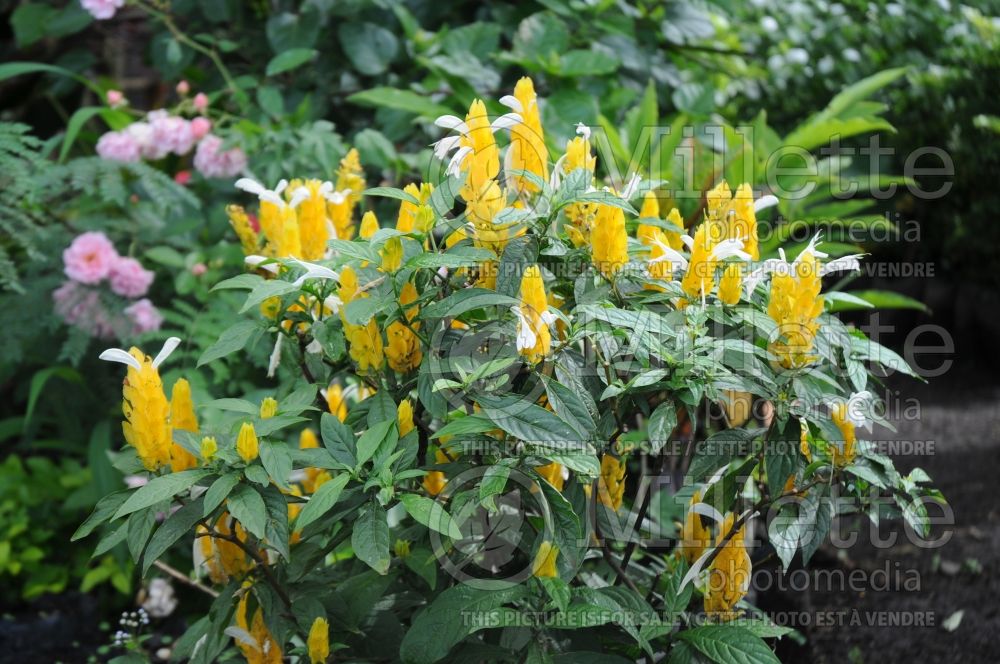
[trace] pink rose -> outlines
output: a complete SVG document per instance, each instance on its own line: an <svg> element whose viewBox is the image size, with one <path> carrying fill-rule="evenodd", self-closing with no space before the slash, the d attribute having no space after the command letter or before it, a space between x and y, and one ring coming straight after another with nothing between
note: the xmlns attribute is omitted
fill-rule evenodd
<svg viewBox="0 0 1000 664"><path fill-rule="evenodd" d="M68 325L72 325L82 330L92 337L110 338L115 336L108 312L102 304L97 290L80 284L74 281L67 281L59 288L53 292L54 310Z"/></svg>
<svg viewBox="0 0 1000 664"><path fill-rule="evenodd" d="M186 80L182 80L176 84L176 88L175 88L178 95L182 96L186 96L190 91L190 85Z"/></svg>
<svg viewBox="0 0 1000 664"><path fill-rule="evenodd" d="M136 259L128 257L120 257L112 264L109 276L112 291L119 295L130 298L137 298L146 294L154 278L154 273L143 268L141 264Z"/></svg>
<svg viewBox="0 0 1000 664"><path fill-rule="evenodd" d="M203 112L207 109L209 105L209 101L207 96L203 93L197 93L193 99L193 104L196 110Z"/></svg>
<svg viewBox="0 0 1000 664"><path fill-rule="evenodd" d="M158 330L162 324L163 320L162 316L153 304L148 299L144 298L137 301L123 311L133 324L133 333L137 335L147 332Z"/></svg>
<svg viewBox="0 0 1000 664"><path fill-rule="evenodd" d="M118 9L125 5L125 0L80 0L82 7L92 15L95 19L102 20L106 20L112 18Z"/></svg>
<svg viewBox="0 0 1000 664"><path fill-rule="evenodd" d="M207 272L207 266L203 263L200 262L193 265L190 269L191 273L195 276L201 276Z"/></svg>
<svg viewBox="0 0 1000 664"><path fill-rule="evenodd" d="M108 90L106 94L107 103L113 108L119 107L125 103L125 98L123 93L118 90Z"/></svg>
<svg viewBox="0 0 1000 664"><path fill-rule="evenodd" d="M174 181L178 184L185 186L189 184L192 177L190 170L185 169L177 172L174 176Z"/></svg>
<svg viewBox="0 0 1000 664"><path fill-rule="evenodd" d="M191 120L190 125L191 131L195 139L196 140L200 140L208 134L212 127L212 123L209 119L202 117L197 117Z"/></svg>
<svg viewBox="0 0 1000 664"><path fill-rule="evenodd" d="M108 132L101 136L96 147L97 154L103 159L107 160L132 163L141 160L141 146L134 136L127 132L120 132Z"/></svg>
<svg viewBox="0 0 1000 664"><path fill-rule="evenodd" d="M245 153L239 148L234 148L227 150L221 150L222 139L215 135L209 133L199 142L194 159L194 167L206 177L221 178L227 178L236 176L245 170L247 166L247 159Z"/></svg>
<svg viewBox="0 0 1000 664"><path fill-rule="evenodd" d="M117 252L107 237L102 232L89 232L79 235L63 253L64 267L65 274L71 279L84 284L97 284L107 277L118 256Z"/></svg>
<svg viewBox="0 0 1000 664"><path fill-rule="evenodd" d="M195 141L190 122L183 118L166 114L161 115L150 113L152 132L152 142L158 147L158 151L164 155L171 152L177 155L184 155L191 151Z"/></svg>

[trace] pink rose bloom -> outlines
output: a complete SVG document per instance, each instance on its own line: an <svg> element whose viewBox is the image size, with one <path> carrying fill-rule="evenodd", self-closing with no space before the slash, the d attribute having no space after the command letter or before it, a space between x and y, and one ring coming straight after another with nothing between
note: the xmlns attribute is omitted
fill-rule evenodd
<svg viewBox="0 0 1000 664"><path fill-rule="evenodd" d="M143 268L141 264L136 259L128 257L120 257L112 264L109 276L112 291L119 295L130 298L137 298L146 294L154 278L154 273Z"/></svg>
<svg viewBox="0 0 1000 664"><path fill-rule="evenodd" d="M112 18L118 9L125 5L125 0L80 0L82 7L92 15L95 19L102 20L106 20Z"/></svg>
<svg viewBox="0 0 1000 664"><path fill-rule="evenodd" d="M109 239L102 232L88 232L79 235L63 253L64 267L65 274L72 280L86 284L97 284L108 276L114 263L118 258L118 254Z"/></svg>
<svg viewBox="0 0 1000 664"><path fill-rule="evenodd" d="M95 337L110 338L115 336L108 313L102 304L97 290L82 285L74 281L67 281L59 288L53 292L54 310L68 325L72 325L84 331L89 335Z"/></svg>
<svg viewBox="0 0 1000 664"><path fill-rule="evenodd" d="M207 266L203 263L200 262L193 265L190 269L191 273L195 276L201 276L207 272Z"/></svg>
<svg viewBox="0 0 1000 664"><path fill-rule="evenodd" d="M106 95L107 103L114 108L123 105L125 101L124 94L118 90L108 90Z"/></svg>
<svg viewBox="0 0 1000 664"><path fill-rule="evenodd" d="M197 93L193 99L193 103L196 110L203 112L207 109L209 105L209 101L207 96L203 93Z"/></svg>
<svg viewBox="0 0 1000 664"><path fill-rule="evenodd" d="M117 132L108 132L102 135L97 144L96 149L97 153L102 159L114 161L131 163L140 161L141 155L141 146L134 136L124 130Z"/></svg>
<svg viewBox="0 0 1000 664"><path fill-rule="evenodd" d="M189 184L192 176L190 170L182 170L175 173L173 180L178 184L185 186Z"/></svg>
<svg viewBox="0 0 1000 664"><path fill-rule="evenodd" d="M191 132L196 140L200 140L208 134L212 127L212 122L206 118L202 117L193 118L190 123Z"/></svg>
<svg viewBox="0 0 1000 664"><path fill-rule="evenodd" d="M163 317L149 299L143 298L124 309L124 314L133 322L133 333L137 335L147 332L159 330L163 321Z"/></svg>
<svg viewBox="0 0 1000 664"><path fill-rule="evenodd" d="M152 132L152 141L163 155L171 152L177 155L185 155L193 148L195 141L190 122L182 117L165 114L161 115L150 113Z"/></svg>
<svg viewBox="0 0 1000 664"><path fill-rule="evenodd" d="M241 148L234 148L227 150L220 150L223 140L216 135L208 134L199 142L194 159L194 167L206 177L221 178L231 178L241 173L247 168L247 157Z"/></svg>
<svg viewBox="0 0 1000 664"><path fill-rule="evenodd" d="M138 121L129 125L124 131L132 137L138 145L140 150L140 154L143 159L150 159L155 160L164 157L167 153L162 147L154 142L153 131L152 125L148 122L142 121Z"/></svg>
<svg viewBox="0 0 1000 664"><path fill-rule="evenodd" d="M185 96L190 92L190 85L186 80L182 80L176 84L176 88L175 88L178 95Z"/></svg>

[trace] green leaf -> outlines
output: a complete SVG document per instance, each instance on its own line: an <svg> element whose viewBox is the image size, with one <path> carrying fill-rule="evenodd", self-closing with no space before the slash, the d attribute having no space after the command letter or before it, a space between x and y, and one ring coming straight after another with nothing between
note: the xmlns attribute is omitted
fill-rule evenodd
<svg viewBox="0 0 1000 664"><path fill-rule="evenodd" d="M607 75L618 69L620 63L618 59L606 53L590 50L572 50L565 53L560 57L558 74L567 77L596 76Z"/></svg>
<svg viewBox="0 0 1000 664"><path fill-rule="evenodd" d="M198 367L244 349L251 338L256 337L260 329L257 323L253 321L241 321L223 331L215 343L204 351L197 363Z"/></svg>
<svg viewBox="0 0 1000 664"><path fill-rule="evenodd" d="M252 290L265 280L257 274L247 273L242 274L223 280L212 287L211 292L226 289L239 289Z"/></svg>
<svg viewBox="0 0 1000 664"><path fill-rule="evenodd" d="M231 472L216 479L208 489L205 495L203 517L209 516L227 497L232 490L239 482L240 477L238 472Z"/></svg>
<svg viewBox="0 0 1000 664"><path fill-rule="evenodd" d="M295 522L295 530L300 531L308 525L321 517L335 506L350 478L349 474L343 473L335 476L320 486L310 498L308 502L304 505Z"/></svg>
<svg viewBox="0 0 1000 664"><path fill-rule="evenodd" d="M183 506L169 517L156 531L147 546L143 557L142 574L144 577L152 565L158 559L178 540L190 532L203 516L203 506L200 498Z"/></svg>
<svg viewBox="0 0 1000 664"><path fill-rule="evenodd" d="M72 78L92 91L100 98L104 98L104 92L97 83L87 78L65 68L43 63L17 61L0 64L0 81L19 75L41 72L57 74Z"/></svg>
<svg viewBox="0 0 1000 664"><path fill-rule="evenodd" d="M344 313L346 321L352 325L366 325L371 318L383 312L390 304L394 304L394 300L388 297L371 296L373 297L358 298L350 302L345 306Z"/></svg>
<svg viewBox="0 0 1000 664"><path fill-rule="evenodd" d="M272 480L281 488L288 489L288 480L292 471L292 463L291 454L287 444L283 442L264 441L260 443L259 453L262 464Z"/></svg>
<svg viewBox="0 0 1000 664"><path fill-rule="evenodd" d="M677 407L672 399L668 398L652 412L647 429L647 434L651 449L651 453L656 454L671 440L671 436L677 425Z"/></svg>
<svg viewBox="0 0 1000 664"><path fill-rule="evenodd" d="M430 119L434 119L441 115L454 114L451 109L431 101L428 97L410 91L387 87L378 87L356 93L347 97L347 101L358 105L388 108L413 114Z"/></svg>
<svg viewBox="0 0 1000 664"><path fill-rule="evenodd" d="M236 519L251 533L259 539L264 539L267 519L266 507L261 496L256 490L245 484L240 484L229 496L227 500L227 508L230 514Z"/></svg>
<svg viewBox="0 0 1000 664"><path fill-rule="evenodd" d="M383 442L388 437L390 430L394 428L396 423L395 419L390 419L379 423L369 428L359 439L357 445L357 460L356 467L362 466L374 455L376 451Z"/></svg>
<svg viewBox="0 0 1000 664"><path fill-rule="evenodd" d="M712 661L721 664L780 664L779 660L763 640L744 628L736 626L708 625L680 632L677 637L692 646Z"/></svg>
<svg viewBox="0 0 1000 664"><path fill-rule="evenodd" d="M355 555L378 573L384 575L388 572L390 561L390 536L385 509L376 502L370 501L361 506L353 531L351 541Z"/></svg>
<svg viewBox="0 0 1000 664"><path fill-rule="evenodd" d="M112 516L127 499L131 495L129 491L123 490L105 496L99 500L93 511L88 517L77 529L72 536L70 541L76 541L88 535L99 526L111 519Z"/></svg>
<svg viewBox="0 0 1000 664"><path fill-rule="evenodd" d="M376 76L386 71L390 62L396 57L399 47L398 40L392 32L384 27L368 22L363 23L341 23L338 28L338 34L343 51L354 66L360 73L370 76Z"/></svg>
<svg viewBox="0 0 1000 664"><path fill-rule="evenodd" d="M436 501L426 497L413 494L404 494L400 498L407 511L415 520L433 530L457 540L462 538L462 533L458 526L447 511Z"/></svg>
<svg viewBox="0 0 1000 664"><path fill-rule="evenodd" d="M509 458L505 458L498 463L488 467L480 483L479 499L484 505L493 506L492 496L501 494L505 489L512 467L517 463L517 459Z"/></svg>
<svg viewBox="0 0 1000 664"><path fill-rule="evenodd" d="M841 293L866 303L868 308L887 309L908 309L929 312L929 308L922 302L901 294L890 291L876 290L862 290ZM867 308L863 305L853 305L849 302L835 300L829 308L831 312L854 310ZM831 292L824 295L828 298L835 293Z"/></svg>
<svg viewBox="0 0 1000 664"><path fill-rule="evenodd" d="M419 207L420 201L415 197L402 189L384 186L380 186L367 189L363 192L363 196L368 196L385 197L408 202Z"/></svg>
<svg viewBox="0 0 1000 664"><path fill-rule="evenodd" d="M259 283L248 295L239 313L244 313L271 297L284 295L299 290L299 287L290 282L283 281L278 279L273 279Z"/></svg>
<svg viewBox="0 0 1000 664"><path fill-rule="evenodd" d="M283 52L273 57L266 66L266 76L272 76L292 70L303 65L317 56L319 52L315 49L307 48L294 48Z"/></svg>
<svg viewBox="0 0 1000 664"><path fill-rule="evenodd" d="M444 591L427 607L416 615L411 627L406 633L400 646L400 659L406 664L425 664L441 660L460 642L468 635L489 625L488 616L505 604L516 601L527 593L523 586L491 589L481 589L466 585L457 585ZM475 620L463 619L475 615Z"/></svg>
<svg viewBox="0 0 1000 664"><path fill-rule="evenodd" d="M765 442L764 451L764 465L767 476L768 490L772 499L776 498L780 495L790 475L796 471L799 457L800 425L797 419L789 418L784 428L776 438Z"/></svg>
<svg viewBox="0 0 1000 664"><path fill-rule="evenodd" d="M104 110L103 107L81 107L75 111L69 120L66 127L66 131L58 159L60 163L64 162L77 136L87 121Z"/></svg>
<svg viewBox="0 0 1000 664"><path fill-rule="evenodd" d="M577 441L582 442L582 438L570 425L553 413L537 405L524 403L516 398L510 399L491 399L483 398L481 402L483 414L491 419L497 426L513 436L524 441L543 445L547 443L558 445L563 453L573 451L566 444Z"/></svg>
<svg viewBox="0 0 1000 664"><path fill-rule="evenodd" d="M321 434L324 445L335 460L352 469L359 465L355 454L356 444L353 432L336 417L330 413L323 413L321 417Z"/></svg>
<svg viewBox="0 0 1000 664"><path fill-rule="evenodd" d="M479 288L467 288L458 291L436 302L431 303L422 309L421 318L427 319L448 317L455 318L469 311L490 306L512 306L520 302L516 298L500 294L491 290Z"/></svg>
<svg viewBox="0 0 1000 664"><path fill-rule="evenodd" d="M148 483L134 492L115 513L112 520L118 519L162 501L170 499L177 494L189 488L205 477L212 475L213 471L206 469L191 469L154 478Z"/></svg>

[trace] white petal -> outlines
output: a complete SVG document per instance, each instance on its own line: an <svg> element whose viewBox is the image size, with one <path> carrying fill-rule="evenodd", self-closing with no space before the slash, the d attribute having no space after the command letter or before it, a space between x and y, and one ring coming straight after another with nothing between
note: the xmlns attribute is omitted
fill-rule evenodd
<svg viewBox="0 0 1000 664"><path fill-rule="evenodd" d="M112 348L104 350L99 356L99 359L114 362L118 362L129 366L136 370L141 370L141 365L139 361L125 350L117 348Z"/></svg>
<svg viewBox="0 0 1000 664"><path fill-rule="evenodd" d="M292 283L299 288L306 280L315 278L339 280L339 274L329 268L316 264L307 262L297 259L293 259L296 264L306 269L306 273Z"/></svg>
<svg viewBox="0 0 1000 664"><path fill-rule="evenodd" d="M834 272L849 271L857 271L861 269L860 262L860 258L865 254L858 254L840 257L821 266L819 272L820 276L825 276Z"/></svg>
<svg viewBox="0 0 1000 664"><path fill-rule="evenodd" d="M694 245L694 239L689 235L685 234L680 236L682 242L690 251Z"/></svg>
<svg viewBox="0 0 1000 664"><path fill-rule="evenodd" d="M583 136L585 140L589 141L591 134L591 128L583 123L577 123L576 128L576 134Z"/></svg>
<svg viewBox="0 0 1000 664"><path fill-rule="evenodd" d="M457 175L461 172L461 167L463 162L466 157L473 152L473 148L467 146L459 149L451 159L445 173L450 176Z"/></svg>
<svg viewBox="0 0 1000 664"><path fill-rule="evenodd" d="M291 207L296 208L302 203L309 199L311 195L309 191L306 187L302 186L293 191L289 204Z"/></svg>
<svg viewBox="0 0 1000 664"><path fill-rule="evenodd" d="M657 238L654 242L660 248L663 253L658 257L649 260L649 263L656 263L666 260L670 262L672 266L676 265L678 269L686 270L688 265L688 261L684 256L674 249L665 244Z"/></svg>
<svg viewBox="0 0 1000 664"><path fill-rule="evenodd" d="M311 354L318 354L322 352L323 348L321 343L318 340L314 339L311 343L306 346L305 351Z"/></svg>
<svg viewBox="0 0 1000 664"><path fill-rule="evenodd" d="M284 335L278 332L274 348L270 356L267 373L267 377L271 378L274 377L276 370L280 363L281 357L281 348Z"/></svg>
<svg viewBox="0 0 1000 664"><path fill-rule="evenodd" d="M495 132L502 129L510 129L523 123L523 119L522 116L516 113L510 113L497 117L491 124L491 130Z"/></svg>
<svg viewBox="0 0 1000 664"><path fill-rule="evenodd" d="M458 147L461 140L461 136L447 136L432 144L435 156L443 160L447 154Z"/></svg>
<svg viewBox="0 0 1000 664"><path fill-rule="evenodd" d="M266 201L272 203L277 206L281 207L285 205L285 202L277 192L271 191L264 191L260 193L258 198L262 201Z"/></svg>
<svg viewBox="0 0 1000 664"><path fill-rule="evenodd" d="M625 186L620 196L626 200L630 200L635 194L642 180L641 176L637 173L633 173L633 174Z"/></svg>
<svg viewBox="0 0 1000 664"><path fill-rule="evenodd" d="M815 258L825 258L829 255L816 249L821 240L821 233L816 233L810 241L806 248L800 253L795 262L798 263L807 253L811 253Z"/></svg>
<svg viewBox="0 0 1000 664"><path fill-rule="evenodd" d="M333 314L337 314L343 306L343 302L338 296L331 295L324 299L324 307L330 310Z"/></svg>
<svg viewBox="0 0 1000 664"><path fill-rule="evenodd" d="M257 269L262 269L270 272L274 274L278 274L280 270L280 263L274 262L274 259L258 255L249 255L245 257L245 263L251 267ZM267 261L273 261L265 264L262 264Z"/></svg>
<svg viewBox="0 0 1000 664"><path fill-rule="evenodd" d="M169 337L164 343L164 344L160 351L152 362L153 368L158 368L174 351L181 342L181 339L177 337Z"/></svg>
<svg viewBox="0 0 1000 664"><path fill-rule="evenodd" d="M263 185L250 178L240 178L235 183L235 187L241 190L258 196L265 191L267 191Z"/></svg>
<svg viewBox="0 0 1000 664"><path fill-rule="evenodd" d="M499 103L509 108L518 113L524 113L524 108L520 101L515 97L511 95L504 95L499 99Z"/></svg>
<svg viewBox="0 0 1000 664"><path fill-rule="evenodd" d="M452 115L443 115L434 120L434 125L450 130L457 130L460 134L464 135L468 133L469 129L465 122L459 117Z"/></svg>
<svg viewBox="0 0 1000 664"><path fill-rule="evenodd" d="M779 204L779 200L774 196L769 194L762 197L754 202L754 212L756 213Z"/></svg>
<svg viewBox="0 0 1000 664"><path fill-rule="evenodd" d="M284 179L281 179L276 186L274 190L275 194L281 194L288 185L288 181Z"/></svg>
<svg viewBox="0 0 1000 664"><path fill-rule="evenodd" d="M710 258L716 260L724 260L731 257L737 257L745 261L751 260L750 255L742 250L744 244L742 240L734 239L729 239L721 242L714 247L710 254Z"/></svg>

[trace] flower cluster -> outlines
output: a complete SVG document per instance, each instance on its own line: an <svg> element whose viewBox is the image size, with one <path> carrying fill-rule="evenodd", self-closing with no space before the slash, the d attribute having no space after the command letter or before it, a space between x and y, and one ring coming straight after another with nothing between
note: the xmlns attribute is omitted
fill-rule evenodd
<svg viewBox="0 0 1000 664"><path fill-rule="evenodd" d="M185 156L195 150L193 165L203 176L211 178L227 178L236 176L247 169L247 156L240 147L224 148L224 140L212 132L212 121L201 115L188 119L162 108L148 113L144 120L133 122L123 129L102 134L95 149L102 159L130 163L146 160L155 161L171 155ZM124 100L120 92L112 91L108 93L108 103L114 107L124 104ZM202 110L207 106L207 99L200 93L191 102L194 108Z"/></svg>
<svg viewBox="0 0 1000 664"><path fill-rule="evenodd" d="M134 258L119 255L106 235L100 232L87 232L77 236L63 253L64 273L69 279L53 293L55 311L68 324L78 327L92 336L102 338L123 337L158 330L163 320L155 306L145 297L154 279L154 273L147 270ZM107 289L99 287L107 282Z"/></svg>

